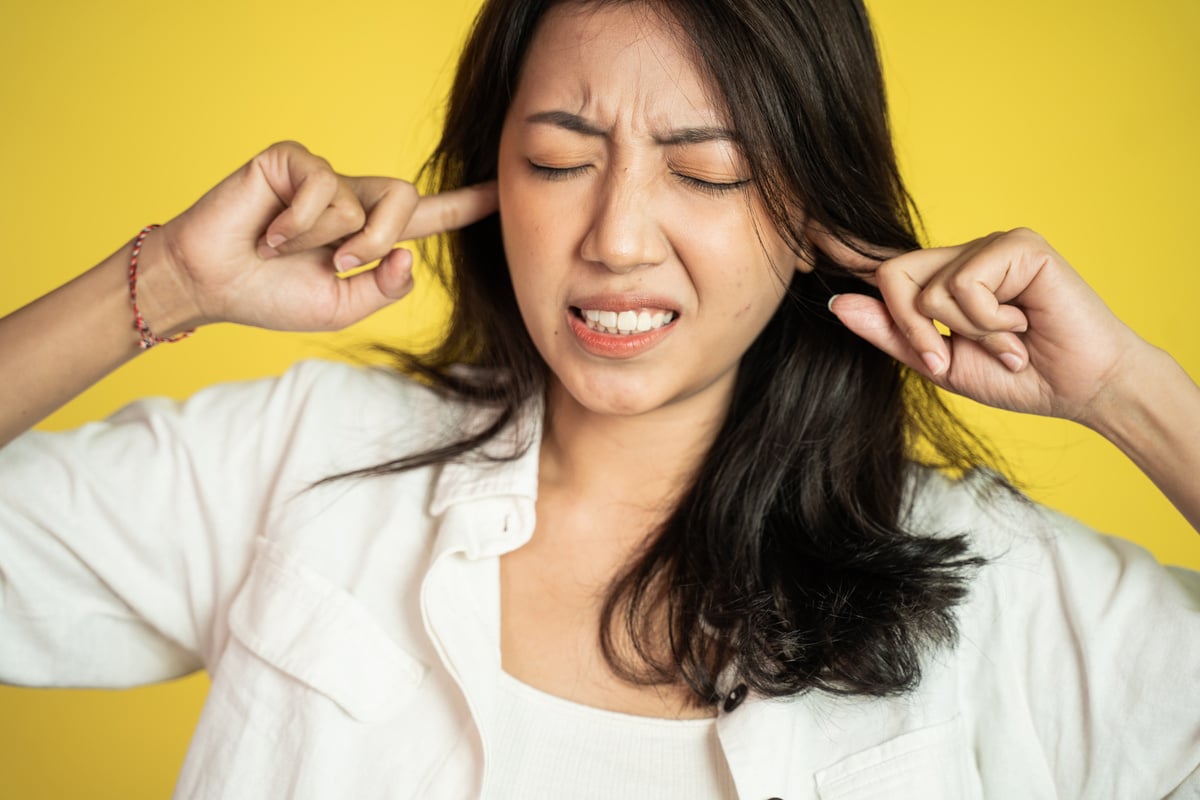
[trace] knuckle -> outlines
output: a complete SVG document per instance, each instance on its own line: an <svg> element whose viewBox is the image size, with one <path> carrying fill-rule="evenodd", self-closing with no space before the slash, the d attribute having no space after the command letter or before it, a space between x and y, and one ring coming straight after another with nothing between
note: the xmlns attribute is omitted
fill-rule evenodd
<svg viewBox="0 0 1200 800"><path fill-rule="evenodd" d="M267 148L267 151L271 151L283 153L308 153L308 150L300 142L293 140L281 140L274 143Z"/></svg>
<svg viewBox="0 0 1200 800"><path fill-rule="evenodd" d="M304 180L315 189L332 194L336 193L338 180L331 167L323 158L315 157L315 170L308 173Z"/></svg>
<svg viewBox="0 0 1200 800"><path fill-rule="evenodd" d="M1042 237L1035 231L1030 228L1022 226L1019 226L1007 232L1008 236L1019 239L1038 241L1042 241Z"/></svg>
<svg viewBox="0 0 1200 800"><path fill-rule="evenodd" d="M1057 258L1057 253L1045 238L1032 229L1022 227L1014 229L1007 234L1007 241L1013 246L1008 258L1026 264L1040 263Z"/></svg>
<svg viewBox="0 0 1200 800"><path fill-rule="evenodd" d="M875 278L877 283L881 290L891 291L907 282L907 278L901 268L892 262L888 262L880 265L875 272Z"/></svg>
<svg viewBox="0 0 1200 800"><path fill-rule="evenodd" d="M290 140L281 140L270 145L255 156L251 161L266 165L273 165L278 168L282 168L289 161L311 156L308 150L298 142Z"/></svg>
<svg viewBox="0 0 1200 800"><path fill-rule="evenodd" d="M1038 232L1026 227L1017 227L1007 232L1004 237L1017 248L1023 250L1037 252L1045 252L1050 249L1047 241Z"/></svg>
<svg viewBox="0 0 1200 800"><path fill-rule="evenodd" d="M905 321L899 324L901 333L908 342L912 343L916 343L922 340L926 329L924 324L913 321Z"/></svg>
<svg viewBox="0 0 1200 800"><path fill-rule="evenodd" d="M340 227L347 230L357 230L363 228L366 221L366 214L360 205L354 204L337 204L329 210L336 224Z"/></svg>
<svg viewBox="0 0 1200 800"><path fill-rule="evenodd" d="M916 299L916 306L918 311L923 315L930 318L935 318L942 307L941 299L937 293L927 291L921 293Z"/></svg>
<svg viewBox="0 0 1200 800"><path fill-rule="evenodd" d="M898 273L898 268L896 262L883 262L876 267L876 275L882 279L890 277Z"/></svg>
<svg viewBox="0 0 1200 800"><path fill-rule="evenodd" d="M393 180L384 191L384 195L387 199L388 205L394 209L402 210L404 214L410 214L418 205L421 199L418 190L410 183L398 180Z"/></svg>
<svg viewBox="0 0 1200 800"><path fill-rule="evenodd" d="M946 277L948 293L957 296L974 291L979 289L981 285L978 279L964 271L960 271Z"/></svg>
<svg viewBox="0 0 1200 800"><path fill-rule="evenodd" d="M419 193L416 187L410 182L399 180L393 180L388 192L393 194L401 201L407 203L415 203L419 198Z"/></svg>
<svg viewBox="0 0 1200 800"><path fill-rule="evenodd" d="M394 243L387 231L383 226L368 221L361 231L358 240L358 248L363 256L370 255L376 257L386 255Z"/></svg>

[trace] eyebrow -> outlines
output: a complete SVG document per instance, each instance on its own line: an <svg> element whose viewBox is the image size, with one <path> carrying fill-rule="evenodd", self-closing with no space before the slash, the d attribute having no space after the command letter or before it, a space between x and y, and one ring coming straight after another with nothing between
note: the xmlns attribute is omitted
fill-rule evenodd
<svg viewBox="0 0 1200 800"><path fill-rule="evenodd" d="M738 139L731 130L717 126L700 126L672 130L664 135L653 136L655 142L660 145L686 145L699 144L712 141L728 141L736 143ZM586 136L608 138L609 132L596 126L577 114L560 110L533 113L527 117L525 122L547 124Z"/></svg>

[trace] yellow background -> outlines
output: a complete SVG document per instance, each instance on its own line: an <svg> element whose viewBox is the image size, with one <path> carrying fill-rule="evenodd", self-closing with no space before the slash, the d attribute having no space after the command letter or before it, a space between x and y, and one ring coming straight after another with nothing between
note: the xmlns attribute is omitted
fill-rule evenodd
<svg viewBox="0 0 1200 800"><path fill-rule="evenodd" d="M347 172L412 176L431 143L454 54L479 0L440 0L435 11L417 0L345 2L214 0L180 3L134 1L9 3L0 12L0 234L4 247L0 312L7 312L73 276L127 241L143 223L168 219L261 147L279 138L297 138ZM1172 351L1194 377L1200 374L1200 341L1193 311L1200 288L1195 242L1200 164L1196 145L1200 119L1200 5L1193 0L1159 0L1136 8L1125 0L1033 0L972 4L947 0L873 0L903 166L934 243L946 244L1020 224L1040 230L1144 337ZM0 690L0 797L152 798L168 796L208 684L199 676L168 685L119 693ZM1166 561L1200 567L1200 538L1119 453L1087 432L1058 421L1022 419L970 409L967 416L994 436L1036 498L1145 544ZM113 376L48 421L47 426L74 425L148 392L184 396L213 381L279 372L300 356L326 354L330 339L214 327L180 346L158 348ZM350 333L351 339L424 336L436 330L440 306L422 293Z"/></svg>

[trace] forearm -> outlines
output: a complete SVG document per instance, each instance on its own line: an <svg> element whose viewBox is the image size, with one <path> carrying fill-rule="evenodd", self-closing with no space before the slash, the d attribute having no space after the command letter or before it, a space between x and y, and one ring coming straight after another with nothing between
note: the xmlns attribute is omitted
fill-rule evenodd
<svg viewBox="0 0 1200 800"><path fill-rule="evenodd" d="M393 244L434 235L481 220L496 211L498 200L494 182L421 198L407 182L381 177L348 178L334 173L328 163L294 142L283 142L268 148L208 192L193 206L144 239L138 266L138 305L149 328L161 339L209 322L234 322L275 330L337 330L354 323L407 294L412 285L410 252ZM2 446L140 351L127 279L132 249L132 241L87 273L0 321L0 442ZM375 269L343 279L334 278L334 260L340 253L356 265L379 261ZM279 247L267 247L265 242L281 236Z"/></svg>
<svg viewBox="0 0 1200 800"><path fill-rule="evenodd" d="M139 337L134 328L127 278L132 243L127 243L116 253L70 282L0 320L0 445L5 444L140 352ZM138 303L157 334L172 327L165 305L154 301L164 293L154 289L153 264L161 258L159 237L148 237L143 251Z"/></svg>
<svg viewBox="0 0 1200 800"><path fill-rule="evenodd" d="M1156 348L1148 348L1147 353L1123 379L1114 383L1101 402L1101 412L1090 426L1117 446L1152 480L1196 530L1200 532L1200 388L1169 354Z"/></svg>

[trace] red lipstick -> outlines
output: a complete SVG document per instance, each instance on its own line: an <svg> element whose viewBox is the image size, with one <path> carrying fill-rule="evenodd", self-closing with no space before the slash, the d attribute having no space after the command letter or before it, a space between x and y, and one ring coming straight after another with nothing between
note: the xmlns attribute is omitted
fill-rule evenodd
<svg viewBox="0 0 1200 800"><path fill-rule="evenodd" d="M592 329L580 316L578 308L569 308L566 312L568 326L584 350L595 356L611 359L625 359L632 358L652 348L673 331L678 315L669 323L648 331L625 334L612 334Z"/></svg>

